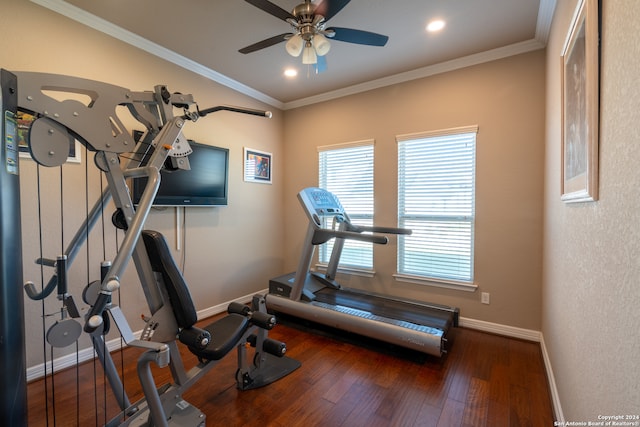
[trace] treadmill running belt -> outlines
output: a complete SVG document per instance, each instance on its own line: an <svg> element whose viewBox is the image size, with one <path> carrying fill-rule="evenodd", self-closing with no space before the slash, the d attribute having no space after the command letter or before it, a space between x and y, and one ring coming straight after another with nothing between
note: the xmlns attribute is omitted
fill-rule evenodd
<svg viewBox="0 0 640 427"><path fill-rule="evenodd" d="M403 320L391 319L373 314L367 311L360 310L354 308L314 301L312 305L339 312L362 318L373 320L390 324L428 334L435 336L442 336L444 332L439 329L427 326L414 324Z"/></svg>
<svg viewBox="0 0 640 427"><path fill-rule="evenodd" d="M439 329L447 332L453 321L453 313L435 308L413 304L381 297L343 289L338 290L329 288L325 288L315 293L316 301L328 304L349 307L369 312L375 315L404 321Z"/></svg>

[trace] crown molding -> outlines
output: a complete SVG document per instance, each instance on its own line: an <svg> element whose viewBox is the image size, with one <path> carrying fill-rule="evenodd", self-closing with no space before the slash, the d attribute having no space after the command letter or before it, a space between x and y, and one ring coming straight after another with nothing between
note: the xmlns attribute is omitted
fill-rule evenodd
<svg viewBox="0 0 640 427"><path fill-rule="evenodd" d="M557 0L540 0L539 10L536 28L535 37L536 40L546 46L550 32L553 16L555 11Z"/></svg>

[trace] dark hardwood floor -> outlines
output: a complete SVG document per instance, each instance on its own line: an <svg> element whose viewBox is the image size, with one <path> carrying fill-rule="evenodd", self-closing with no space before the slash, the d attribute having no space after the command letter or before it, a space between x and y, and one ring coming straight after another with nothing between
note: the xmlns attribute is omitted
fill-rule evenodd
<svg viewBox="0 0 640 427"><path fill-rule="evenodd" d="M284 322L270 332L270 337L287 342L287 355L302 362L302 367L280 381L256 390L238 391L235 386L236 355L234 350L183 396L207 415L206 426L271 426L280 427L303 426L441 426L445 427L462 426L553 426L553 417L548 385L539 344L497 336L463 328L456 329L451 351L441 358L422 355L380 343L360 340L356 346L347 338L326 333L310 333L307 329ZM86 362L78 367L59 372L51 379L34 381L28 385L29 426L101 426L119 411L109 388L105 386L100 363ZM119 371L123 366L125 390L133 402L142 397L135 369L140 350L129 348L111 354ZM157 386L169 380L170 374L167 369L154 369ZM197 361L187 350L182 355L188 369Z"/></svg>

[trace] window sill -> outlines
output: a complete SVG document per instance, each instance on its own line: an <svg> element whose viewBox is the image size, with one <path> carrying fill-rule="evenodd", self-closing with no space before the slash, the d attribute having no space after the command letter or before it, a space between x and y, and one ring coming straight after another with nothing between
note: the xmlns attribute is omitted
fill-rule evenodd
<svg viewBox="0 0 640 427"><path fill-rule="evenodd" d="M417 284L435 287L457 290L468 292L475 292L479 286L474 283L465 282L449 280L436 279L403 274L394 274L393 276L397 281Z"/></svg>
<svg viewBox="0 0 640 427"><path fill-rule="evenodd" d="M360 269L352 267L338 267L338 273L341 273L370 278L375 276L375 271L366 269ZM315 271L320 271L324 272L328 269L326 264L315 264Z"/></svg>

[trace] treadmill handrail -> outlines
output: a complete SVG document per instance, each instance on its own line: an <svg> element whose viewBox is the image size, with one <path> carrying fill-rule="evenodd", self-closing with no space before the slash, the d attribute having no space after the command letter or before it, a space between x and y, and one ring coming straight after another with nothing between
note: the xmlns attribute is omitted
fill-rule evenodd
<svg viewBox="0 0 640 427"><path fill-rule="evenodd" d="M326 242L332 238L339 238L351 240L356 240L379 244L387 244L389 239L385 236L367 234L363 234L359 232L344 231L327 229L318 229L314 234L312 244L318 245Z"/></svg>
<svg viewBox="0 0 640 427"><path fill-rule="evenodd" d="M406 235L412 235L412 229L390 227L376 226L367 226L355 225L350 223L349 227L350 231L358 232L359 233L366 232L381 233L385 234Z"/></svg>

